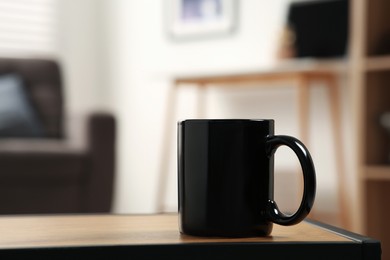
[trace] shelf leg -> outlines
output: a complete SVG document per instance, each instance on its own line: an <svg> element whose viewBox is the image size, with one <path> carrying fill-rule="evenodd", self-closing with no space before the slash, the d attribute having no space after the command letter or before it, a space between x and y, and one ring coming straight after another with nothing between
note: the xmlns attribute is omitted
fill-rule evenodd
<svg viewBox="0 0 390 260"><path fill-rule="evenodd" d="M351 229L349 216L348 191L347 178L344 165L344 146L342 128L342 124L341 116L342 112L340 108L340 102L338 78L334 75L329 75L326 79L326 83L328 87L328 91L330 100L330 104L333 134L334 138L334 144L335 160L337 172L338 180L339 210L339 217L343 228L347 229Z"/></svg>

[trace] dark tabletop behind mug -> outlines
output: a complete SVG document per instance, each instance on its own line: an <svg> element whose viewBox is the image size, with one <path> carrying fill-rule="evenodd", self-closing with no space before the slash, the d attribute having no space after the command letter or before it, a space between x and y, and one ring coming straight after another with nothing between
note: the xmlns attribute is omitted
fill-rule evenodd
<svg viewBox="0 0 390 260"><path fill-rule="evenodd" d="M222 120L186 120L178 123L178 172L180 231L185 234L201 236L225 236L230 237L263 236L269 235L272 230L272 223L283 225L295 225L305 218L312 208L315 196L316 184L314 166L309 152L303 144L294 137L274 135L274 120L220 119ZM291 215L282 214L273 199L274 187L274 154L277 148L282 145L286 145L294 151L300 161L304 178L304 189L302 201L297 211Z"/></svg>

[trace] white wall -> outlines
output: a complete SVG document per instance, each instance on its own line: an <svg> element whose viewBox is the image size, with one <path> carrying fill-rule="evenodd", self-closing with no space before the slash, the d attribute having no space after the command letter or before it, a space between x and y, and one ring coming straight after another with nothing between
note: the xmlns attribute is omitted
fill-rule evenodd
<svg viewBox="0 0 390 260"><path fill-rule="evenodd" d="M116 112L119 120L118 175L116 181L115 212L122 213L156 212L156 191L159 184L160 165L163 154L162 143L169 89L172 78L175 74L206 73L252 70L271 66L274 62L278 33L284 21L287 0L270 1L260 0L251 0L239 1L238 18L238 29L234 34L213 38L181 42L172 40L168 35L165 20L166 1L146 0L142 1L130 0L88 0L76 1L66 1L69 22L66 33L69 42L64 50L64 59L68 65L68 81L71 86L69 106L73 109L88 109L95 106L109 107ZM275 85L265 88L249 88L227 90L211 89L208 93L206 99L208 109L206 117L276 118L276 132L298 136L299 132L297 118L294 87L286 85ZM333 210L336 196L335 168L333 158L330 128L330 117L324 89L319 86L312 94L314 101L312 108L315 114L312 118L312 141L311 147L318 174L319 194L316 205L327 210ZM282 207L288 208L290 195L297 193L297 189L288 190L287 185L293 178L291 174L296 168L296 158L286 149L282 149L277 155L278 174L277 199L284 200ZM169 187L165 205L167 210L176 210L176 172L175 143L173 139L169 155ZM178 110L175 119L194 117L196 92L190 88L180 91ZM343 99L344 111L347 111L348 100ZM345 129L349 132L349 124L346 120ZM175 135L175 125L170 135Z"/></svg>
<svg viewBox="0 0 390 260"><path fill-rule="evenodd" d="M218 72L251 69L268 65L273 61L278 30L283 22L284 10L283 1L240 1L239 6L239 27L235 34L229 35L223 37L182 42L174 41L169 37L165 25L164 1L115 1L118 39L120 46L116 46L119 56L115 66L128 69L125 71L119 71L117 75L123 79L120 91L121 105L119 111L122 121L122 144L120 164L120 175L118 182L116 209L119 212L152 212L156 210L156 191L162 153L161 147L164 127L164 112L167 106L167 95L171 77L178 73L187 73ZM175 159L175 152L173 147L170 152L171 161L169 199L167 203L168 208L172 210L176 202ZM188 114L177 115L178 118L193 117L189 109Z"/></svg>

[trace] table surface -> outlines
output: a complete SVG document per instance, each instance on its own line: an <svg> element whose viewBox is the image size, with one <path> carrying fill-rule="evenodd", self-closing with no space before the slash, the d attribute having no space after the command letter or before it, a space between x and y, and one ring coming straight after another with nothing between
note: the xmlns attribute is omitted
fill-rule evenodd
<svg viewBox="0 0 390 260"><path fill-rule="evenodd" d="M267 237L242 238L238 239L230 238L202 238L189 236L180 234L178 228L178 220L176 215L131 215L94 215L90 216L84 215L72 216L0 217L0 228L1 232L0 241L0 248L39 247L71 246L88 245L149 244L175 244L179 243L220 242L275 242L298 241L351 241L351 239L347 238L305 222L294 226L286 227L275 225L271 236Z"/></svg>
<svg viewBox="0 0 390 260"><path fill-rule="evenodd" d="M227 84L229 83L234 84L238 82L258 81L283 79L289 79L298 75L317 75L318 76L343 74L348 71L348 62L343 59L329 59L325 60L311 59L304 59L296 60L292 60L281 62L273 66L256 69L248 69L240 71L235 70L233 71L210 72L190 73L182 73L174 76L175 84L181 84L185 83L194 84L200 84L204 83L207 84L220 83Z"/></svg>
<svg viewBox="0 0 390 260"><path fill-rule="evenodd" d="M68 248L124 246L128 247L140 245L144 246L153 245L171 246L206 245L248 245L304 243L321 245L325 243L340 244L362 244L361 239L310 223L304 222L294 226L286 227L275 225L271 236L265 237L239 238L208 238L194 237L180 234L178 227L178 218L176 214L168 214L164 215L75 215L31 216L0 216L0 252L9 250L46 248Z"/></svg>

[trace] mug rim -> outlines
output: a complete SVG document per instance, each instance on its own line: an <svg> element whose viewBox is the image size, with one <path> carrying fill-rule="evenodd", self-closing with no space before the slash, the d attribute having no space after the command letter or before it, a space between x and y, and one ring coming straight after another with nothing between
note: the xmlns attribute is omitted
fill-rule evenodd
<svg viewBox="0 0 390 260"><path fill-rule="evenodd" d="M186 119L182 120L179 120L178 123L180 125L186 122L195 122L204 123L211 122L215 123L234 122L274 122L274 119Z"/></svg>

